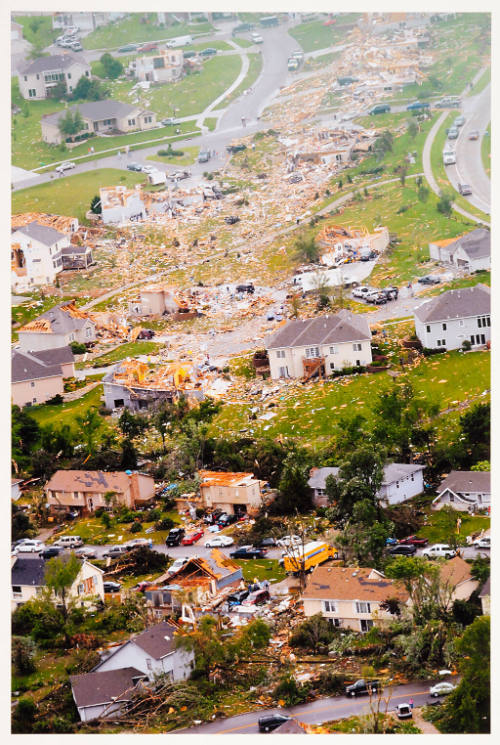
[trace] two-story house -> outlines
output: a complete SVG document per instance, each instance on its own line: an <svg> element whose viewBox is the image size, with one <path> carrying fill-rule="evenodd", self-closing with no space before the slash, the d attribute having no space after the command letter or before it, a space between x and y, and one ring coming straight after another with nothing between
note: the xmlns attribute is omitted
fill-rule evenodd
<svg viewBox="0 0 500 745"><path fill-rule="evenodd" d="M267 340L266 347L269 359L271 378L309 378L315 375L325 377L346 367L363 366L370 364L372 360L371 345L371 333L367 318L354 314L344 309L334 315L321 316L309 319L289 321Z"/></svg>
<svg viewBox="0 0 500 745"><path fill-rule="evenodd" d="M67 53L41 57L27 64L18 76L20 92L23 98L30 100L42 100L51 96L51 90L63 81L66 85L67 91L71 93L81 77L91 78L91 72L89 64L81 57L76 57Z"/></svg>
<svg viewBox="0 0 500 745"><path fill-rule="evenodd" d="M148 81L156 83L164 83L178 81L183 75L184 56L182 50L176 49L166 49L159 51L153 55L138 57L132 65L136 78L141 81Z"/></svg>
<svg viewBox="0 0 500 745"><path fill-rule="evenodd" d="M478 347L486 345L491 340L490 299L490 288L482 284L478 284L472 287L448 291L423 303L414 311L415 327L415 333L424 347L433 349L442 348L449 350L458 349L462 347L464 341L469 341L472 347Z"/></svg>
<svg viewBox="0 0 500 745"><path fill-rule="evenodd" d="M368 631L375 625L384 626L394 620L394 616L382 605L389 599L397 599L402 606L408 606L410 602L409 595L403 585L385 577L382 573L372 568L339 567L317 566L308 579L303 595L304 615L309 617L320 613L333 626L364 632Z"/></svg>
<svg viewBox="0 0 500 745"><path fill-rule="evenodd" d="M262 505L261 482L251 473L234 473L206 471L202 470L198 473L201 480L200 486L201 504L204 509L219 509L229 514L256 514Z"/></svg>
<svg viewBox="0 0 500 745"><path fill-rule="evenodd" d="M489 270L491 265L491 232L484 228L478 228L457 238L438 240L429 244L430 257L445 264L450 264L469 273L481 270Z"/></svg>
<svg viewBox="0 0 500 745"><path fill-rule="evenodd" d="M41 558L32 558L32 555L13 557L11 569L11 585L12 589L11 606L13 611L28 601L41 596L46 588L45 580L46 562ZM91 606L97 597L104 602L103 570L95 566L86 560L82 560L80 569L66 596L81 607Z"/></svg>
<svg viewBox="0 0 500 745"><path fill-rule="evenodd" d="M404 501L422 493L424 489L423 478L424 466L417 464L409 464L392 463L384 465L383 480L377 495L381 502L390 505ZM308 484L313 493L313 501L316 506L328 506L328 499L326 493L326 480L329 476L338 477L340 469L336 467L311 468Z"/></svg>
<svg viewBox="0 0 500 745"><path fill-rule="evenodd" d="M12 290L16 292L28 291L37 286L54 284L56 277L63 268L62 250L70 245L68 236L58 231L34 221L13 231L11 235L11 280Z"/></svg>
<svg viewBox="0 0 500 745"><path fill-rule="evenodd" d="M432 504L432 509L440 509L447 505L459 511L473 512L479 510L489 509L491 505L491 475L489 471L451 471L449 475L443 480L438 488L438 493Z"/></svg>
<svg viewBox="0 0 500 745"><path fill-rule="evenodd" d="M12 403L20 407L36 405L47 401L56 395L64 394L64 378L74 377L74 355L69 347L60 348L36 352L22 352L16 349L12 350L11 369L11 389Z"/></svg>
<svg viewBox="0 0 500 745"><path fill-rule="evenodd" d="M83 344L95 341L96 337L96 325L88 313L78 308L73 300L55 306L20 328L18 334L18 348L24 352L50 350L68 346L73 342L77 342Z"/></svg>
<svg viewBox="0 0 500 745"><path fill-rule="evenodd" d="M151 502L155 494L154 478L138 472L120 472L57 470L47 483L44 488L49 508L54 511L61 510L76 509L83 515L91 513L100 507L111 509L115 503L132 509L136 509Z"/></svg>

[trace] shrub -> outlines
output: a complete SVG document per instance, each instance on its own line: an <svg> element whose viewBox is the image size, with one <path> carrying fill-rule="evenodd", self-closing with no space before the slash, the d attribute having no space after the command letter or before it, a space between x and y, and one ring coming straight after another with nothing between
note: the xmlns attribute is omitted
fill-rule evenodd
<svg viewBox="0 0 500 745"><path fill-rule="evenodd" d="M32 640L28 637L13 637L12 642L12 661L14 668L16 674L21 676L30 674L35 671L34 655L35 651L35 646Z"/></svg>
<svg viewBox="0 0 500 745"><path fill-rule="evenodd" d="M64 400L61 394L56 394L56 395L46 401L47 404L52 405L60 405L62 404Z"/></svg>
<svg viewBox="0 0 500 745"><path fill-rule="evenodd" d="M80 343L76 342L72 342L70 345L71 350L73 354L84 354L87 350L85 344Z"/></svg>
<svg viewBox="0 0 500 745"><path fill-rule="evenodd" d="M343 694L345 686L344 683L344 676L326 670L322 670L318 678L313 681L315 686L321 693L336 694Z"/></svg>
<svg viewBox="0 0 500 745"><path fill-rule="evenodd" d="M472 346L470 341L468 340L464 340L462 343L462 347L464 351L470 351Z"/></svg>
<svg viewBox="0 0 500 745"><path fill-rule="evenodd" d="M397 209L397 214L401 214L405 212L409 209L409 205L403 205Z"/></svg>
<svg viewBox="0 0 500 745"><path fill-rule="evenodd" d="M168 517L164 517L159 520L155 523L155 530L159 531L164 530L169 530L173 527L175 523L172 519Z"/></svg>
<svg viewBox="0 0 500 745"><path fill-rule="evenodd" d="M309 686L300 684L300 686L291 674L287 674L283 676L273 692L274 699L283 700L286 706L294 706L305 702L309 691Z"/></svg>
<svg viewBox="0 0 500 745"><path fill-rule="evenodd" d="M446 352L448 350L444 347L434 348L425 348L425 346L422 350L423 356L427 357Z"/></svg>
<svg viewBox="0 0 500 745"><path fill-rule="evenodd" d="M20 698L12 715L12 732L16 734L21 733L23 734L32 732L36 712L37 708L32 698Z"/></svg>
<svg viewBox="0 0 500 745"><path fill-rule="evenodd" d="M146 512L146 515L145 520L148 522L152 522L161 519L161 510L158 508L152 508Z"/></svg>
<svg viewBox="0 0 500 745"><path fill-rule="evenodd" d="M138 522L134 522L130 528L130 532L133 533L137 533L142 531L142 527L141 523Z"/></svg>

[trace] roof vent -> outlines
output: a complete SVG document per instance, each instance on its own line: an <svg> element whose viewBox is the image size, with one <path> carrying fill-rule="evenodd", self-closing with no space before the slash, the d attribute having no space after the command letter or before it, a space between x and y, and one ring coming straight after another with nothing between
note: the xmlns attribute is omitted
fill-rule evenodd
<svg viewBox="0 0 500 745"><path fill-rule="evenodd" d="M352 573L352 577L356 577L358 573L357 571L356 571Z"/></svg>
<svg viewBox="0 0 500 745"><path fill-rule="evenodd" d="M170 641L171 639L171 637L167 635L165 635L164 638L166 641Z"/></svg>

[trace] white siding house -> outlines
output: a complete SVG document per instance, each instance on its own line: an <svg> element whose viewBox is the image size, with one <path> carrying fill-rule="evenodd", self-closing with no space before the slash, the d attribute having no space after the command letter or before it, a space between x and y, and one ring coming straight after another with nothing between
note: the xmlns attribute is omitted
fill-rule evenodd
<svg viewBox="0 0 500 745"><path fill-rule="evenodd" d="M45 559L28 555L14 557L11 569L11 582L12 588L11 607L12 611L27 602L41 595L45 588ZM83 560L78 574L68 592L68 597L73 599L79 607L84 607L93 604L96 597L104 602L103 571L86 560Z"/></svg>
<svg viewBox="0 0 500 745"><path fill-rule="evenodd" d="M469 341L474 348L486 345L491 338L490 301L490 288L482 284L457 290L450 290L432 299L425 302L414 311L415 331L417 336L424 347L433 349L442 348L449 350L461 348L464 341Z"/></svg>
<svg viewBox="0 0 500 745"><path fill-rule="evenodd" d="M424 488L423 479L424 466L417 464L406 464L393 463L385 465L382 484L377 495L381 501L391 505L405 501L423 492ZM311 468L308 484L313 492L313 501L316 506L328 506L328 499L326 493L326 480L329 476L338 477L340 469L336 467Z"/></svg>
<svg viewBox="0 0 500 745"><path fill-rule="evenodd" d="M490 472L484 471L452 471L439 486L438 493L432 504L433 509L440 509L447 504L458 511L473 512L479 510L490 509L491 503L491 487Z"/></svg>
<svg viewBox="0 0 500 745"><path fill-rule="evenodd" d="M50 350L69 346L73 342L85 344L96 340L96 325L87 312L78 309L73 301L60 304L42 314L19 329L18 336L19 340L18 345L22 352Z"/></svg>
<svg viewBox="0 0 500 745"><path fill-rule="evenodd" d="M445 264L450 264L469 273L481 270L489 270L491 263L491 236L490 231L484 228L478 228L469 233L454 239L447 239L429 244L430 257Z"/></svg>
<svg viewBox="0 0 500 745"><path fill-rule="evenodd" d="M29 290L36 286L53 284L58 273L62 271L62 249L69 246L69 237L51 228L33 222L14 231L11 236L11 282L13 291L20 292Z"/></svg>

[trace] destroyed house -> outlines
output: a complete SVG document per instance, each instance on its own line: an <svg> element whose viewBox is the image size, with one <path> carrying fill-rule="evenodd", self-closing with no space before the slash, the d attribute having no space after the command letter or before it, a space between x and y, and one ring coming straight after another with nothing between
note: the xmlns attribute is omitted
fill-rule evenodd
<svg viewBox="0 0 500 745"><path fill-rule="evenodd" d="M366 318L343 309L339 313L308 319L290 321L280 328L267 340L266 349L268 354L272 379L287 378L301 378L308 379L314 376L327 377L335 371L348 367L369 365L372 361L370 328Z"/></svg>
<svg viewBox="0 0 500 745"><path fill-rule="evenodd" d="M69 235L76 233L79 228L79 220L75 217L70 217L47 213L20 213L11 215L11 230L13 231L34 222L40 225L47 227L64 234Z"/></svg>
<svg viewBox="0 0 500 745"><path fill-rule="evenodd" d="M71 675L69 679L75 704L78 710L80 720L84 722L99 718L105 719L119 716L127 705L137 693L145 688L140 684L147 679L146 675L134 667L126 667L102 672L93 672L75 675Z"/></svg>
<svg viewBox="0 0 500 745"><path fill-rule="evenodd" d="M20 408L44 403L56 395L62 395L64 391L64 378L74 377L74 359L72 351L68 346L55 349L35 352L22 352L17 349L12 349L11 368L11 387L12 403Z"/></svg>
<svg viewBox="0 0 500 745"><path fill-rule="evenodd" d="M491 232L484 228L479 228L456 238L447 239L435 241L429 244L429 254L431 258L446 264L450 264L469 273L482 270L489 270L491 263Z"/></svg>
<svg viewBox="0 0 500 745"><path fill-rule="evenodd" d="M196 402L204 399L202 380L198 375L193 365L189 363L177 363L152 367L145 363L132 359L123 362L103 378L104 393L106 405L109 409L126 408L132 411L138 411L147 409L161 402L172 402L184 396L189 401Z"/></svg>
<svg viewBox="0 0 500 745"><path fill-rule="evenodd" d="M140 298L129 303L129 310L131 314L142 316L152 316L171 315L174 320L184 319L187 320L198 315L197 311L190 308L186 302L177 296L174 288L158 284L145 287L140 291Z"/></svg>
<svg viewBox="0 0 500 745"><path fill-rule="evenodd" d="M229 514L257 514L262 505L261 482L251 473L232 473L207 471L201 470L198 475L201 480L200 486L201 504L204 509L219 509Z"/></svg>
<svg viewBox="0 0 500 745"><path fill-rule="evenodd" d="M19 346L22 351L37 351L54 349L70 345L72 342L87 343L94 341L96 337L95 330L95 324L87 312L79 309L74 301L58 304L19 329Z"/></svg>
<svg viewBox="0 0 500 745"><path fill-rule="evenodd" d="M99 508L112 509L113 505L123 506L133 509L149 504L155 496L154 478L138 472L120 472L57 470L44 487L48 505L51 511L60 511L76 510L82 515L87 515Z"/></svg>
<svg viewBox="0 0 500 745"><path fill-rule="evenodd" d="M317 236L318 246L326 252L321 257L322 263L331 266L341 259L346 258L359 259L366 253L374 252L380 255L387 247L390 241L388 227L379 227L374 229L373 233L369 233L366 228L358 228L328 225Z"/></svg>
<svg viewBox="0 0 500 745"><path fill-rule="evenodd" d="M11 236L11 282L13 291L25 291L37 286L53 284L58 273L63 270L62 249L69 245L69 239L67 235L34 221L28 224L14 229Z"/></svg>
<svg viewBox="0 0 500 745"><path fill-rule="evenodd" d="M138 80L159 83L172 82L180 79L183 75L184 63L184 55L182 50L167 49L159 51L153 55L137 57L131 64L132 69L133 69Z"/></svg>
<svg viewBox="0 0 500 745"><path fill-rule="evenodd" d="M387 578L380 572L372 568L340 567L317 566L308 579L303 595L304 615L308 617L320 614L333 626L350 629L360 632L368 632L374 625L385 626L395 618L382 604L389 599L396 599L402 607L410 604L409 595L402 584Z"/></svg>
<svg viewBox="0 0 500 745"><path fill-rule="evenodd" d="M173 209L174 202L166 191L154 192L147 192L142 190L138 183L133 189L122 185L110 187L100 187L101 211L102 222L108 224L112 223L117 224L130 221L134 222L143 220L150 216L166 214Z"/></svg>

